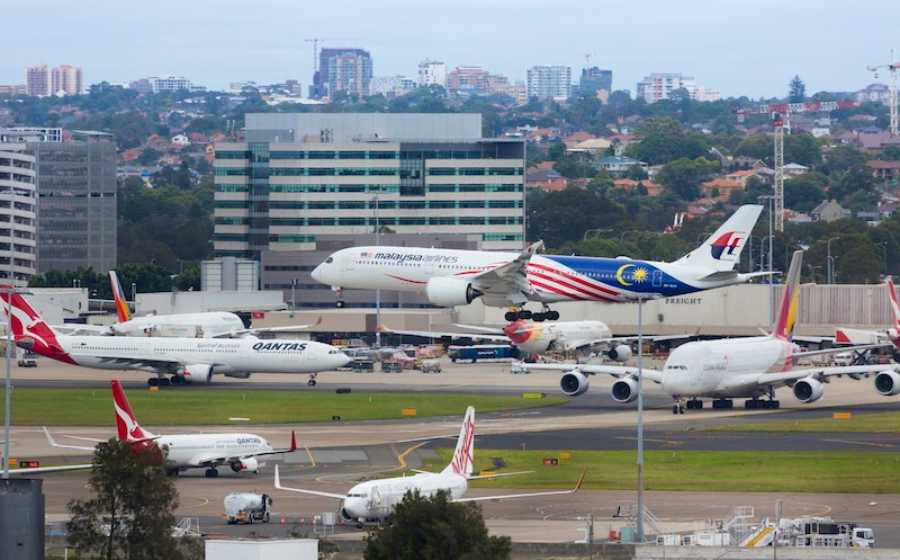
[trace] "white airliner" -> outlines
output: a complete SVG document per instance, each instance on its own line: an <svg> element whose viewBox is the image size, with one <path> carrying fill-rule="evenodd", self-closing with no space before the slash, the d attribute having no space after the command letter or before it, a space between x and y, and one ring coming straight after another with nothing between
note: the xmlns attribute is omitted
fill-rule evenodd
<svg viewBox="0 0 900 560"><path fill-rule="evenodd" d="M625 257L601 258L536 254L543 244L535 243L519 254L513 253L402 247L356 247L341 250L331 255L311 272L313 278L339 292L344 289L376 289L423 292L432 304L445 307L469 304L479 297L488 306L513 308L506 315L506 321L532 318L537 321L559 319L559 313L550 309L548 304L565 301L623 302L674 296L746 282L750 278L771 273L767 272L743 274L735 270L745 243L762 210L760 205L746 205L741 207L701 246L672 263L636 260ZM529 301L542 302L545 310L537 314L520 308Z"/></svg>
<svg viewBox="0 0 900 560"><path fill-rule="evenodd" d="M623 337L614 337L606 324L601 321L561 321L544 324L530 320L516 320L499 329L487 327L467 325L457 325L478 332L449 332L382 329L382 332L430 338L459 338L480 339L511 343L523 354L543 354L547 352L576 352L587 358L593 352L601 352L611 359L621 362L627 362L632 356L631 344L637 341L637 336ZM648 341L670 340L684 337L684 335L644 337Z"/></svg>
<svg viewBox="0 0 900 560"><path fill-rule="evenodd" d="M260 468L259 457L295 452L297 448L295 433L291 432L291 443L288 449L276 450L263 437L248 433L221 433L166 435L155 435L141 428L132 410L119 381L112 380L113 402L116 416L117 436L119 440L129 443L136 450L150 450L165 468L168 474L174 476L187 469L206 468L206 477L218 477L217 466L228 465L236 474L245 471L257 474ZM52 447L75 449L94 452L93 447L58 444L48 430L44 428L47 439Z"/></svg>
<svg viewBox="0 0 900 560"><path fill-rule="evenodd" d="M835 342L839 344L871 344L883 342L887 342L893 345L895 357L900 360L900 301L892 279L888 278L885 283L885 289L887 293L891 316L891 326L881 331L874 331L841 327L835 330Z"/></svg>
<svg viewBox="0 0 900 560"><path fill-rule="evenodd" d="M793 256L774 334L766 336L692 342L680 346L671 352L662 370L643 369L643 378L662 385L662 390L674 398L673 413L684 413L684 399L689 410L703 408L701 397L713 398L713 408L733 408L733 398L747 398L745 408L779 408L779 401L774 399L774 388L787 385L792 387L795 398L804 403L816 402L824 395L824 385L831 376L846 375L853 378L876 373L875 383L882 395L900 394L900 376L896 373L897 366L875 365L794 369L795 364L801 359L821 354L830 354L847 351L847 347L804 352L792 341L799 310L802 251L796 251ZM589 389L588 375L603 374L619 378L611 387L612 398L621 403L632 402L637 396L637 367L597 364L521 364L524 368L532 370L561 370L566 372L561 379L561 390L569 396L581 395ZM769 400L758 400L767 394Z"/></svg>
<svg viewBox="0 0 900 560"><path fill-rule="evenodd" d="M74 365L99 369L151 371L158 376L149 381L154 384L169 374L175 382L210 383L214 374L245 379L252 373L312 373L336 369L349 361L349 357L333 346L313 341L291 341L263 340L252 337L229 339L104 336L80 336L58 335L39 315L20 294L14 293L12 300L12 326L16 345L48 358ZM8 305L9 292L3 291L0 297ZM0 285L0 290L12 288ZM4 314L10 308L3 305Z"/></svg>
<svg viewBox="0 0 900 560"><path fill-rule="evenodd" d="M356 521L360 525L385 519L408 492L417 492L428 497L440 491L448 492L448 500L455 502L469 502L568 494L572 494L581 488L584 478L584 472L572 490L551 491L465 498L469 480L496 478L527 473L522 472L477 476L472 475L474 458L475 412L473 407L468 406L451 463L439 473L419 471L415 475L365 481L352 487L347 494L340 494L282 486L277 464L275 468L275 485L277 489L333 498L341 501L340 515L345 519Z"/></svg>

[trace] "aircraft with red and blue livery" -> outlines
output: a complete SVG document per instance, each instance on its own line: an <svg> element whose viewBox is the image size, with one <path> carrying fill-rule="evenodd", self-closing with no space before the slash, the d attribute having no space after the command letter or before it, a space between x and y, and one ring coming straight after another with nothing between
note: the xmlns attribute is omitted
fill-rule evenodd
<svg viewBox="0 0 900 560"><path fill-rule="evenodd" d="M312 271L313 278L339 292L337 307L344 307L340 295L344 289L389 290L423 292L431 304L444 307L469 304L480 298L485 305L512 308L506 315L506 320L527 319L538 321L559 319L559 312L550 309L549 304L568 301L587 301L617 303L677 296L741 283L772 272L739 273L736 269L741 253L762 210L761 205L743 205L701 245L674 262L645 261L625 257L609 258L537 254L544 244L535 242L520 253L405 247L377 246L347 248L334 253ZM522 307L528 302L543 303L543 311L535 313Z"/></svg>

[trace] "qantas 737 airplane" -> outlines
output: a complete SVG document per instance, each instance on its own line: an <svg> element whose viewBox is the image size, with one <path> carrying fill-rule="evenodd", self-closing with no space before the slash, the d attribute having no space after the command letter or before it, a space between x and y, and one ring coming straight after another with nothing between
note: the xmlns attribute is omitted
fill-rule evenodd
<svg viewBox="0 0 900 560"><path fill-rule="evenodd" d="M624 302L674 296L745 282L754 276L767 275L772 272L740 273L735 269L746 241L762 210L760 205L745 205L740 208L700 246L674 262L643 261L626 258L601 258L536 254L543 244L535 243L519 254L513 253L402 247L356 247L341 250L331 255L312 272L313 278L336 289L377 289L424 292L430 303L445 307L468 304L480 297L487 306L512 307L505 320L532 319L537 321L559 319L559 313L550 309L548 304L565 301ZM530 300L544 304L543 312L535 313L520 308Z"/></svg>

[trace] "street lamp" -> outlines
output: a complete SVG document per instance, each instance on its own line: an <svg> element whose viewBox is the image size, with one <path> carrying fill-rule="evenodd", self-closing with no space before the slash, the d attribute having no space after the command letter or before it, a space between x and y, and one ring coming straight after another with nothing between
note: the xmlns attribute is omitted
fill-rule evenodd
<svg viewBox="0 0 900 560"><path fill-rule="evenodd" d="M831 242L835 240L839 239L839 237L832 237L827 240L827 255L826 259L827 271L827 283L830 284L834 283L835 277L834 257L832 257L831 252Z"/></svg>
<svg viewBox="0 0 900 560"><path fill-rule="evenodd" d="M887 244L886 240L881 242L877 243L877 245L881 246L882 251L882 255L883 275L885 278L888 274L887 251Z"/></svg>
<svg viewBox="0 0 900 560"><path fill-rule="evenodd" d="M7 306L6 311L7 323L6 327L7 331L6 348L6 372L4 388L4 435L3 458L3 466L2 479L9 479L9 467L11 432L11 393L12 389L11 378L11 367L13 347L11 301L15 294L29 293L25 291L19 291L12 283L12 274L8 278L10 285L2 289L2 292L6 294L6 300Z"/></svg>
<svg viewBox="0 0 900 560"><path fill-rule="evenodd" d="M768 272L772 274L773 268L773 252L774 238L773 232L774 206L775 195L760 195L758 200L768 200L769 210L769 232L768 236L769 240L768 247ZM769 290L770 299L770 323L774 331L775 315L775 308L774 283L771 275L769 276L770 292Z"/></svg>
<svg viewBox="0 0 900 560"><path fill-rule="evenodd" d="M643 501L644 479L643 473L644 461L643 412L643 398L642 383L643 371L642 364L643 342L643 332L642 315L643 299L639 296L637 301L638 309L638 321L637 325L638 343L637 364L638 368L637 385L637 474L638 481L637 496L637 537L638 543L644 543L644 505Z"/></svg>
<svg viewBox="0 0 900 560"><path fill-rule="evenodd" d="M376 348L381 349L381 291L379 287L376 291ZM375 246L380 246L380 231L379 208L379 193L377 190L374 197L374 199L375 241Z"/></svg>

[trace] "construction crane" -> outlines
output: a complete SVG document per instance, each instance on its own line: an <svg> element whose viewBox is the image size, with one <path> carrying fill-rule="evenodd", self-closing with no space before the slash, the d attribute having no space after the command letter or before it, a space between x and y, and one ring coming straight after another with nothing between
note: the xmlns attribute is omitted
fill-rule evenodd
<svg viewBox="0 0 900 560"><path fill-rule="evenodd" d="M738 122L743 122L747 116L765 114L771 117L774 129L774 227L776 231L784 231L784 137L785 131L790 132L790 118L793 113L826 112L858 106L858 102L851 100L839 100L841 101L818 102L762 104L757 106L736 111Z"/></svg>
<svg viewBox="0 0 900 560"><path fill-rule="evenodd" d="M319 44L327 40L328 39L317 37L303 39L307 43L312 43L313 47L313 65L314 75L318 70L318 56Z"/></svg>
<svg viewBox="0 0 900 560"><path fill-rule="evenodd" d="M867 66L867 69L875 74L875 78L878 79L878 71L882 69L886 69L890 72L889 99L890 121L890 134L895 137L898 136L898 102L897 79L897 74L900 69L900 63L896 62L894 56L894 49L890 50L890 62L887 64Z"/></svg>

